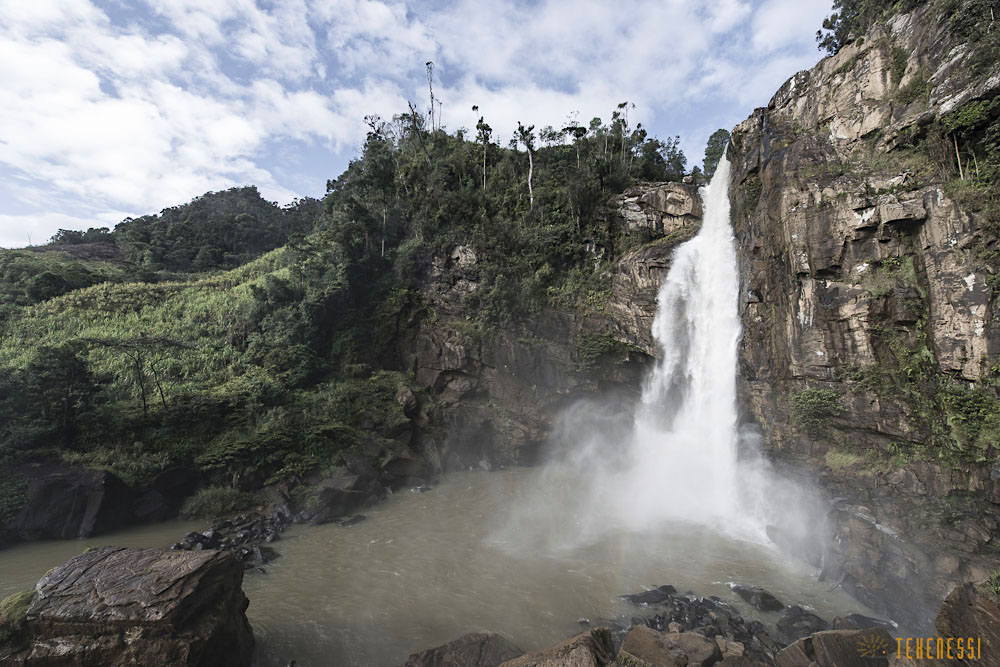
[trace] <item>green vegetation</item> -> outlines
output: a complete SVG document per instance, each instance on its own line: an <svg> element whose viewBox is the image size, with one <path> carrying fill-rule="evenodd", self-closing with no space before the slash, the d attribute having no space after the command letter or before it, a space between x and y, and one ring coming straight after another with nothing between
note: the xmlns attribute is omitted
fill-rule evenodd
<svg viewBox="0 0 1000 667"><path fill-rule="evenodd" d="M918 282L912 256L908 256L888 258L877 264L870 264L868 270L860 276L860 283L872 296L879 297L889 295L899 286L906 286L913 287L924 296L924 292Z"/></svg>
<svg viewBox="0 0 1000 667"><path fill-rule="evenodd" d="M864 457L855 453L831 449L825 453L825 462L828 467L836 471L852 467L864 461Z"/></svg>
<svg viewBox="0 0 1000 667"><path fill-rule="evenodd" d="M718 129L708 139L705 151L705 155L703 163L704 167L704 173L707 178L711 179L724 152L730 138L730 132L725 129Z"/></svg>
<svg viewBox="0 0 1000 667"><path fill-rule="evenodd" d="M744 217L748 217L756 208L759 202L762 191L762 184L758 174L755 172L748 176L742 185L744 198L741 207L741 212Z"/></svg>
<svg viewBox="0 0 1000 667"><path fill-rule="evenodd" d="M34 590L14 593L0 602L0 646L18 638L22 632L28 609L35 594Z"/></svg>
<svg viewBox="0 0 1000 667"><path fill-rule="evenodd" d="M987 579L987 585L992 593L997 597L1000 598L1000 571L993 571Z"/></svg>
<svg viewBox="0 0 1000 667"><path fill-rule="evenodd" d="M792 392L790 399L793 421L813 438L820 438L827 435L830 419L841 415L844 411L840 396L836 390L828 389L807 388L799 391Z"/></svg>
<svg viewBox="0 0 1000 667"><path fill-rule="evenodd" d="M113 237L130 261L145 270L200 271L235 267L311 232L323 211L322 202L312 199L303 199L283 209L264 200L254 186L247 186L203 195L184 205L165 209L159 214L126 219L114 229ZM67 242L58 235L52 242L59 244Z"/></svg>
<svg viewBox="0 0 1000 667"><path fill-rule="evenodd" d="M898 86L905 74L909 53L903 48L897 44L893 44L891 48L891 75L892 83Z"/></svg>
<svg viewBox="0 0 1000 667"><path fill-rule="evenodd" d="M608 265L640 240L608 222L605 203L637 180L680 180L687 164L676 137L659 141L629 119L631 105L623 103L612 112L610 124L595 118L585 127L574 122L560 130L522 125L517 144L501 147L482 116L475 137L428 127L424 115L412 110L386 121L371 116L365 148L341 176L328 182L324 200L302 200L282 209L262 199L254 187L211 193L155 215L125 220L113 230L62 231L45 247L0 252L0 473L0 519L14 515L23 502L24 486L11 472L20 463L44 456L111 471L137 487L177 463L196 464L214 486L192 500L191 513L213 513L248 500L239 492L280 480L299 481L314 471L337 465L347 450L372 451L366 444L396 438L407 420L395 398L402 387L418 390L399 366L399 336L421 318L439 317L420 297L434 257L446 256L458 244L472 249L477 260L463 269L474 290L466 299L469 334L485 338L512 321L550 307L583 314L602 311L610 294ZM584 342L583 366L599 369L612 351Z"/></svg>
<svg viewBox="0 0 1000 667"><path fill-rule="evenodd" d="M201 489L192 496L186 500L181 510L181 516L187 518L215 518L227 514L251 509L259 503L259 499L255 494L243 492L229 487L214 486Z"/></svg>
<svg viewBox="0 0 1000 667"><path fill-rule="evenodd" d="M901 87L896 91L894 101L900 105L905 106L922 99L926 105L927 104L932 87L924 72L918 72L906 85Z"/></svg>
<svg viewBox="0 0 1000 667"><path fill-rule="evenodd" d="M822 29L817 31L816 36L819 49L830 54L835 54L845 45L858 39L879 20L883 20L897 13L908 12L920 4L922 0L833 0L832 8L833 12L823 21Z"/></svg>
<svg viewBox="0 0 1000 667"><path fill-rule="evenodd" d="M25 503L28 485L28 481L23 474L15 471L9 471L0 478L0 525L4 525L18 514Z"/></svg>
<svg viewBox="0 0 1000 667"><path fill-rule="evenodd" d="M610 362L617 361L635 348L627 344L619 341L607 334L582 334L577 338L578 368L582 371L595 371L605 369Z"/></svg>

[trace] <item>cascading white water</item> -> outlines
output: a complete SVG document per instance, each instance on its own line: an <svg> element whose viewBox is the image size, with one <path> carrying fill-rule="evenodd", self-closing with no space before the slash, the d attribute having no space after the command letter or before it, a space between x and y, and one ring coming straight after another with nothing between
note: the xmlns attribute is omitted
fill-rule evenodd
<svg viewBox="0 0 1000 667"><path fill-rule="evenodd" d="M768 543L768 527L794 539L817 542L816 529L823 520L810 491L774 473L756 453L752 438L740 437L737 415L737 349L741 333L738 271L729 200L730 163L723 157L710 184L702 190L704 217L698 235L675 249L670 268L660 288L653 334L661 349L661 358L649 375L637 406L609 400L580 402L564 412L552 436L553 460L538 473L538 485L529 495L511 506L508 525L494 537L518 549L569 549L602 541L611 534L635 534L661 530L670 524L691 524L738 539Z"/></svg>
<svg viewBox="0 0 1000 667"><path fill-rule="evenodd" d="M699 234L676 249L669 271L659 290L657 314L651 331L662 350L662 358L649 376L637 414L624 479L638 494L637 500L656 518L668 518L712 524L724 518L731 520L738 509L736 382L737 347L741 331L737 305L739 287L734 238L731 228L728 192L730 165L723 157L711 183L703 190L704 218Z"/></svg>

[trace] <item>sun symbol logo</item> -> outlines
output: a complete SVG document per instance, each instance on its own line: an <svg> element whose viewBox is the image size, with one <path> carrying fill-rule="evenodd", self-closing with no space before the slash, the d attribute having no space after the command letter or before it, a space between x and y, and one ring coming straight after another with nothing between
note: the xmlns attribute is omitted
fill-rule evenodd
<svg viewBox="0 0 1000 667"><path fill-rule="evenodd" d="M886 640L879 635L873 633L867 636L863 636L858 640L857 649L859 656L863 658L870 658L883 657L887 655L889 646Z"/></svg>

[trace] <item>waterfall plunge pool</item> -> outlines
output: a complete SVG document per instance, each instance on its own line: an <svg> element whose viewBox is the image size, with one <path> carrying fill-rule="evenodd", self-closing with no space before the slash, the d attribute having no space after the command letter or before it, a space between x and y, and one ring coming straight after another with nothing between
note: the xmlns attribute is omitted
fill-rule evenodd
<svg viewBox="0 0 1000 667"><path fill-rule="evenodd" d="M819 582L812 567L784 560L769 546L728 538L696 525L672 523L642 534L611 528L590 544L537 550L530 530L518 531L516 516L505 510L525 497L538 501L537 484L543 480L542 469L519 469L494 472L462 472L445 475L440 485L425 493L398 492L379 505L363 510L369 519L353 526L292 526L275 545L282 557L266 566L267 574L248 573L243 584L250 601L248 614L257 639L257 666L282 667L294 658L301 667L332 665L400 666L410 653L450 641L468 632L489 630L503 634L527 651L542 648L580 632L579 617L593 621L646 613L618 597L665 583L701 596L716 595L734 604L745 616L772 625L780 615L752 610L729 589L729 581L764 587L787 604L805 604L828 621L851 612L873 613L827 582ZM207 527L189 522L170 522L86 540L23 544L0 552L0 597L29 587L48 570L86 548L107 544L166 547L188 531ZM566 498L553 488L553 503ZM558 530L571 535L572 524Z"/></svg>

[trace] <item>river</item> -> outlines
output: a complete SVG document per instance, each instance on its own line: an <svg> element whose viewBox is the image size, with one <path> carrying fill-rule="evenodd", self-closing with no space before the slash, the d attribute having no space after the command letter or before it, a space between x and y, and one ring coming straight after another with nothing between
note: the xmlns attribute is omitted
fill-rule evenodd
<svg viewBox="0 0 1000 667"><path fill-rule="evenodd" d="M369 519L353 526L292 526L275 545L282 557L267 566L267 574L248 573L243 584L250 601L248 614L257 638L257 666L282 666L295 659L300 667L335 665L401 665L411 652L446 642L468 632L490 630L506 635L526 651L548 646L579 632L578 618L593 620L635 614L637 609L617 596L662 584L731 600L743 613L772 624L778 616L751 610L729 590L728 581L763 586L785 602L806 604L827 620L851 612L872 613L840 591L829 592L830 582L818 582L812 568L783 560L768 546L726 537L692 524L672 524L647 534L608 530L597 541L553 552L533 549L509 528L510 515L503 509L536 488L540 469L520 469L495 472L460 472L445 476L441 484L426 493L399 492L365 512ZM205 525L174 521L86 540L25 544L0 552L0 595L28 588L44 573L87 547L109 544L166 547L188 531Z"/></svg>

